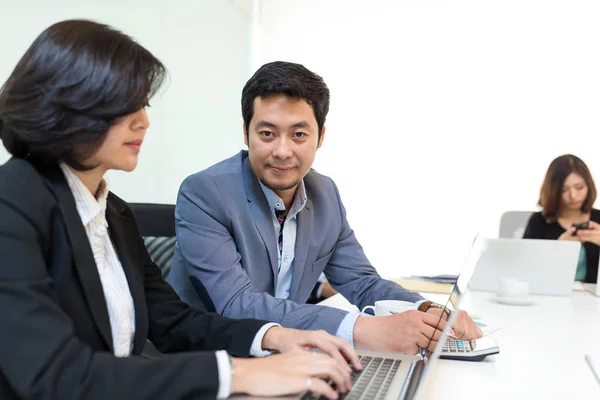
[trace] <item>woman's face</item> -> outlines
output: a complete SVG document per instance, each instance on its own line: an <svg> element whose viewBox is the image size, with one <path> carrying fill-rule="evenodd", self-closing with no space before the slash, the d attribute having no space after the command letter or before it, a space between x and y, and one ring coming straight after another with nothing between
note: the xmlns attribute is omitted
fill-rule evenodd
<svg viewBox="0 0 600 400"><path fill-rule="evenodd" d="M145 134L149 126L149 122L145 107L133 113L120 118L114 122L113 126L108 131L106 138L100 148L85 164L98 164L98 168L104 171L113 170L121 170L129 172L136 168L138 161L138 157Z"/></svg>
<svg viewBox="0 0 600 400"><path fill-rule="evenodd" d="M588 187L585 181L581 175L572 172L566 179L563 185L562 192L562 206L566 209L581 209L582 206L588 194Z"/></svg>

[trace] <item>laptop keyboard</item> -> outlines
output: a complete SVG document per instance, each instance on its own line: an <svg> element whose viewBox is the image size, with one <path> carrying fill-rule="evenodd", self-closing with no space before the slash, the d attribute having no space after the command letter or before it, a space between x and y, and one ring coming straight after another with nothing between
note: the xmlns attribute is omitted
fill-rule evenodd
<svg viewBox="0 0 600 400"><path fill-rule="evenodd" d="M474 350L470 341L454 340L447 340L442 349L442 352L463 353L468 353Z"/></svg>
<svg viewBox="0 0 600 400"><path fill-rule="evenodd" d="M401 362L400 360L376 357L363 356L359 356L363 368L362 372L353 370L351 375L352 389L349 393L339 393L338 400L368 400L383 399L388 390ZM308 392L300 398L303 400L316 400L325 399L325 397L315 393Z"/></svg>

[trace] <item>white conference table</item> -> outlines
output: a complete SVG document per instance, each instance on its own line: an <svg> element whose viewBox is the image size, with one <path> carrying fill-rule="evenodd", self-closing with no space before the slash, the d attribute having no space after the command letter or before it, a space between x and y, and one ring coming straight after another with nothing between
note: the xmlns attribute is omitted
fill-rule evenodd
<svg viewBox="0 0 600 400"><path fill-rule="evenodd" d="M529 306L512 306L499 304L493 300L493 294L485 292L471 292L466 294L461 308L472 314L481 316L488 325L502 327L500 331L493 333L500 347L500 354L487 357L483 362L472 362L448 360L437 360L430 370L422 390L419 394L419 399L586 399L600 399L600 385L583 357L587 353L600 355L600 299L587 292L575 292L569 297L533 296L536 304ZM339 294L320 304L349 310L357 309ZM422 293L425 298L444 304L447 295Z"/></svg>

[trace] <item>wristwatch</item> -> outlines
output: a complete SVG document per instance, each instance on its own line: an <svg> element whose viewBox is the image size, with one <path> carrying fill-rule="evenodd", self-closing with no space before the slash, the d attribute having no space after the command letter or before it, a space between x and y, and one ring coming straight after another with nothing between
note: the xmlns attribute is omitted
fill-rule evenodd
<svg viewBox="0 0 600 400"><path fill-rule="evenodd" d="M425 301L419 305L418 310L423 312L427 312L430 308L437 308L443 310L443 313L446 314L446 320L448 320L450 316L450 310L447 308L439 304L427 300Z"/></svg>

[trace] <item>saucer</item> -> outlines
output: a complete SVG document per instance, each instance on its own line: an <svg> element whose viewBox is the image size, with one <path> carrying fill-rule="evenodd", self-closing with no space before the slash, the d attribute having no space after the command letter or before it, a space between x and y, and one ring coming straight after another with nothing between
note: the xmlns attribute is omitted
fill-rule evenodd
<svg viewBox="0 0 600 400"><path fill-rule="evenodd" d="M535 302L532 298L528 296L520 297L505 297L507 296L501 297L497 295L496 295L492 297L495 301L501 304L509 305L526 306L535 304Z"/></svg>

